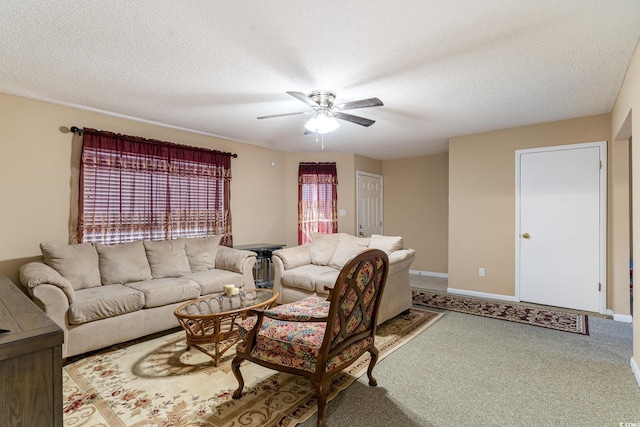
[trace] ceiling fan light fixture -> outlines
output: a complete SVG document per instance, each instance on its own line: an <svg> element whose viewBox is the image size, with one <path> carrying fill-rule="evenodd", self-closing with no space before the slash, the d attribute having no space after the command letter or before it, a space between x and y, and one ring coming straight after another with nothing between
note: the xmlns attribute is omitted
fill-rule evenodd
<svg viewBox="0 0 640 427"><path fill-rule="evenodd" d="M310 119L305 125L305 128L309 131L314 133L323 134L335 131L340 125L335 118L325 114L318 114Z"/></svg>
<svg viewBox="0 0 640 427"><path fill-rule="evenodd" d="M328 90L317 90L308 94L294 91L287 91L288 94L310 107L312 111L306 111L276 114L257 117L259 119L264 119L278 117L297 115L312 115L305 125L306 133L315 133L318 141L318 135L335 131L340 125L337 119L348 121L355 124L366 127L371 126L376 121L348 113L344 113L344 110L348 110L369 107L376 107L384 105L378 98L371 98L352 101L334 105L335 93Z"/></svg>

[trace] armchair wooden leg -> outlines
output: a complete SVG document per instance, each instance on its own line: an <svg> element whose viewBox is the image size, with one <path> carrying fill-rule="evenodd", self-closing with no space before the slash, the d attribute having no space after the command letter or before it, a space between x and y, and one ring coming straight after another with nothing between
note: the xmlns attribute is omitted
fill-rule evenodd
<svg viewBox="0 0 640 427"><path fill-rule="evenodd" d="M325 418L325 408L331 382L331 378L329 378L328 381L314 381L313 383L315 390L318 409L317 416L317 422L316 427L326 427Z"/></svg>
<svg viewBox="0 0 640 427"><path fill-rule="evenodd" d="M235 399L239 399L242 395L242 391L244 386L244 381L240 369L241 364L244 359L240 358L236 356L232 361L232 371L239 384L238 388L235 390L232 397Z"/></svg>
<svg viewBox="0 0 640 427"><path fill-rule="evenodd" d="M379 355L378 349L376 347L372 347L369 351L371 358L369 366L367 372L368 377L370 386L377 386L377 380L372 374L373 370L378 359Z"/></svg>

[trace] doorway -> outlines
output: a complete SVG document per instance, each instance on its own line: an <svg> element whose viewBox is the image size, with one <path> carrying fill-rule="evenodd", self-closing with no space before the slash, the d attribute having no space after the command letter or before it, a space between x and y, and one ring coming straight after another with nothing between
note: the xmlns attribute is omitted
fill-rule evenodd
<svg viewBox="0 0 640 427"><path fill-rule="evenodd" d="M606 142L597 142L516 151L516 295L519 300L534 303L604 313L606 309Z"/></svg>
<svg viewBox="0 0 640 427"><path fill-rule="evenodd" d="M373 234L383 234L383 177L379 175L358 171L356 172L357 190L357 235L360 237L369 237Z"/></svg>

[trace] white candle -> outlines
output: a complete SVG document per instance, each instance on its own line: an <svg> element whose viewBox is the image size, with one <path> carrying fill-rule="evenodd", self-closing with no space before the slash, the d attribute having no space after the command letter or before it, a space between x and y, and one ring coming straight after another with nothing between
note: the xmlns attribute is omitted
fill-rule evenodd
<svg viewBox="0 0 640 427"><path fill-rule="evenodd" d="M235 295L239 294L240 290L239 288L234 288L233 291L233 295Z"/></svg>
<svg viewBox="0 0 640 427"><path fill-rule="evenodd" d="M232 284L228 285L225 285L223 286L224 292L226 296L231 296L234 294L234 290L235 286Z"/></svg>

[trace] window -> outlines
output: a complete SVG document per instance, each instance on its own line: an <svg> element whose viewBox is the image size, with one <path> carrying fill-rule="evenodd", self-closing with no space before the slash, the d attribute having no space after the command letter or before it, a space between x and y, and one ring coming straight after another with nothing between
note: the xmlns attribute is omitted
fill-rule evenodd
<svg viewBox="0 0 640 427"><path fill-rule="evenodd" d="M337 171L335 162L329 163L299 163L298 225L298 243L302 244L311 242L311 231L327 234L338 233L337 216Z"/></svg>
<svg viewBox="0 0 640 427"><path fill-rule="evenodd" d="M212 235L221 235L221 244L232 246L230 202L230 154L216 151L94 130L84 128L81 166L78 229L78 242L120 243L143 239L156 240Z"/></svg>

